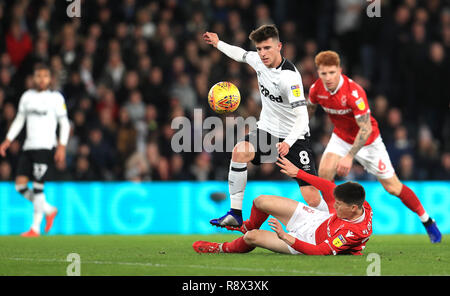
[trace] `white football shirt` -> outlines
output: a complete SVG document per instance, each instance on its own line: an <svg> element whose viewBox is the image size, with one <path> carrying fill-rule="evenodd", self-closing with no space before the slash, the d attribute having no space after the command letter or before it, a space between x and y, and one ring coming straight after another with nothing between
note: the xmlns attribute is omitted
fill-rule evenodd
<svg viewBox="0 0 450 296"><path fill-rule="evenodd" d="M259 120L257 125L259 129L266 131L279 138L286 138L294 127L297 116L292 108L300 106L306 106L301 76L299 72L291 62L283 58L282 63L276 68L268 68L261 60L257 52L253 51L248 51L243 55L243 60L253 68L256 72L261 95L262 107ZM306 124L303 131L299 132L299 139L304 139L304 135L309 135L309 126Z"/></svg>
<svg viewBox="0 0 450 296"><path fill-rule="evenodd" d="M47 90L39 92L33 89L24 92L20 99L16 118L7 134L7 138L11 141L18 135L23 126L25 119L26 123L27 135L23 146L23 150L47 149L51 149L56 146L57 142L56 133L58 122L67 122L60 128L65 130L59 135L63 135L60 140L64 145L67 144L68 134L67 128L71 128L68 126L67 112L64 98L61 93L57 91Z"/></svg>

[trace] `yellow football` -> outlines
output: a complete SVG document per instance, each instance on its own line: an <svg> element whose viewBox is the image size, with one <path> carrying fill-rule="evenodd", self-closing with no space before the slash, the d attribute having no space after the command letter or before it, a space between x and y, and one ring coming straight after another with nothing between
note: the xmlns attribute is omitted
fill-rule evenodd
<svg viewBox="0 0 450 296"><path fill-rule="evenodd" d="M212 110L220 114L227 113L235 111L238 107L240 103L240 94L238 88L233 84L229 82L219 82L214 85L210 88L208 95L208 102Z"/></svg>

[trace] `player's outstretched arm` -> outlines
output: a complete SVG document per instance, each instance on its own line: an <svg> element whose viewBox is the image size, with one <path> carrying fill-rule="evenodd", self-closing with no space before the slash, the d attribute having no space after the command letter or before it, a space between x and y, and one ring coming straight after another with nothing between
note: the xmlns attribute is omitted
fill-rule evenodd
<svg viewBox="0 0 450 296"><path fill-rule="evenodd" d="M229 57L233 59L238 62L245 62L244 57L247 51L239 47L228 44L220 40L217 34L212 32L206 32L203 34L203 38L206 43L212 45L225 54Z"/></svg>
<svg viewBox="0 0 450 296"><path fill-rule="evenodd" d="M291 177L296 177L294 178L300 179L310 184L315 187L322 192L323 197L328 206L329 209L333 209L334 202L334 198L333 191L336 186L333 182L310 174L298 168L291 162L285 157L281 156L276 164L281 168L281 172Z"/></svg>

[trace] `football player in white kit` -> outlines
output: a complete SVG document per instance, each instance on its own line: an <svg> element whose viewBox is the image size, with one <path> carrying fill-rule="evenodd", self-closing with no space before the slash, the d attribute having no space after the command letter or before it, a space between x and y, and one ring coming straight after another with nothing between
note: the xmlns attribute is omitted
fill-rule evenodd
<svg viewBox="0 0 450 296"><path fill-rule="evenodd" d="M15 184L16 190L33 203L34 208L32 225L29 231L22 233L23 237L35 237L40 235L40 228L42 220L45 214L46 220L45 232L49 231L53 224L54 219L57 213L57 209L46 201L44 190L44 181L50 180L54 162L64 162L66 155L65 148L69 139L70 127L64 98L61 93L50 89L51 77L50 67L40 64L35 67L33 76L35 88L25 91L20 99L17 114L7 133L6 138L0 146L0 155L5 157L7 149L20 132L26 123L26 137L18 163ZM59 123L59 140L56 139L56 130ZM28 188L28 183L31 179L33 189Z"/></svg>
<svg viewBox="0 0 450 296"><path fill-rule="evenodd" d="M210 220L211 224L220 227L238 227L242 225L242 205L247 179L247 163L251 161L255 166L264 163L275 163L279 155L284 156L301 169L317 176L314 158L310 143L309 119L303 89L301 75L294 65L281 55L282 44L279 39L278 29L273 25L263 25L251 33L249 37L256 47L256 51L247 51L239 47L233 46L221 41L216 33L207 32L203 34L204 41L213 46L235 61L248 63L256 72L261 95L262 108L256 130L247 134L243 140L237 143L233 149L228 178L231 206L230 211L220 218ZM302 195L309 206L316 207L326 206L317 189L304 181L298 180Z"/></svg>

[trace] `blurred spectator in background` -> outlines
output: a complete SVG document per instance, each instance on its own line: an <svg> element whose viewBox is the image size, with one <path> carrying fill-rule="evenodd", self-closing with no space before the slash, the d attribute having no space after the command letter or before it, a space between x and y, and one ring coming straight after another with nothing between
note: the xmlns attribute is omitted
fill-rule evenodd
<svg viewBox="0 0 450 296"><path fill-rule="evenodd" d="M450 152L444 152L441 156L441 160L439 165L437 168L433 177L433 179L438 180L450 180Z"/></svg>
<svg viewBox="0 0 450 296"><path fill-rule="evenodd" d="M13 64L18 69L27 56L31 53L33 46L31 37L28 32L26 32L19 21L13 21L10 26L9 32L6 35L6 48L9 55Z"/></svg>

